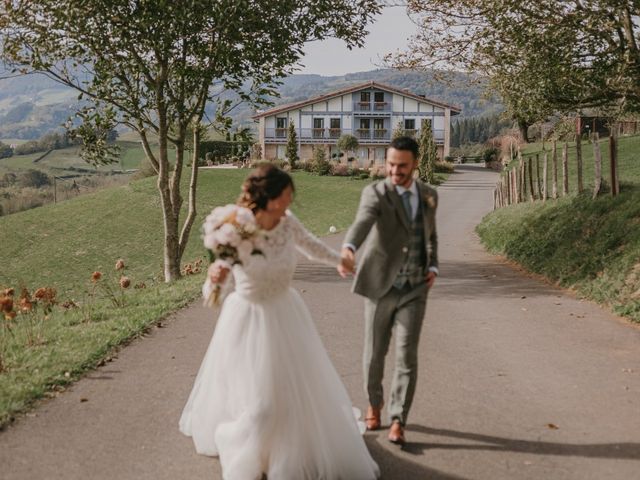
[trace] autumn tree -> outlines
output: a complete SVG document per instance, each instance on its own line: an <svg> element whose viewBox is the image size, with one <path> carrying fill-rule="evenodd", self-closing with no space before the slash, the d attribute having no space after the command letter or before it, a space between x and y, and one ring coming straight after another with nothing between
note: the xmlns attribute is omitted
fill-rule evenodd
<svg viewBox="0 0 640 480"><path fill-rule="evenodd" d="M410 0L407 9L420 25L406 52L388 58L396 67L434 68L451 72L464 71L489 82L487 86L500 94L509 114L518 124L524 139L528 126L556 111L563 113L590 107L609 107L618 112L636 112L640 110L640 78L639 23L640 7L635 0L524 0L517 2L496 2L492 0Z"/></svg>
<svg viewBox="0 0 640 480"><path fill-rule="evenodd" d="M324 0L276 2L269 0L188 0L176 2L105 0L2 0L0 22L0 51L5 62L11 64L19 73L42 72L59 82L74 88L93 104L79 113L88 127L78 133L99 134L90 145L94 148L87 158L96 163L114 160L106 135L117 122L126 125L138 133L148 161L156 172L164 227L164 278L168 282L179 278L181 261L196 215L196 195L199 136L207 105L214 108L213 124L218 127L229 126L229 100L221 100L221 92L234 92L240 100L256 105L266 104L266 96L276 95L277 79L288 74L300 59L306 42L331 37L343 39L349 48L362 45L367 25L380 8L375 0ZM192 159L188 182L188 208L184 222L180 223L184 200L182 190L188 132L192 132ZM157 152L151 145L157 140Z"/></svg>

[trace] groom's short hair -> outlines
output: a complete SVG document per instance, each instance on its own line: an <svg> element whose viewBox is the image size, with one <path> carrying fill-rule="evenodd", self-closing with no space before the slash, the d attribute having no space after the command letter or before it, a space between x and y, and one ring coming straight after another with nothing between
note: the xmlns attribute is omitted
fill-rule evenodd
<svg viewBox="0 0 640 480"><path fill-rule="evenodd" d="M392 140L388 148L393 148L397 150L411 151L415 159L417 159L419 155L419 146L417 142L412 138L408 136L401 136Z"/></svg>

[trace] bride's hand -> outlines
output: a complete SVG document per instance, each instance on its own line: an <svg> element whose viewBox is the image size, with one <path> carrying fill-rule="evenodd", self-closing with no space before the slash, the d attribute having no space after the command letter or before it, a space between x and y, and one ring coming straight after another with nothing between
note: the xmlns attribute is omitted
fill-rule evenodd
<svg viewBox="0 0 640 480"><path fill-rule="evenodd" d="M210 279L212 283L216 284L220 284L224 283L229 272L229 268L213 263L209 266L208 270L208 274Z"/></svg>

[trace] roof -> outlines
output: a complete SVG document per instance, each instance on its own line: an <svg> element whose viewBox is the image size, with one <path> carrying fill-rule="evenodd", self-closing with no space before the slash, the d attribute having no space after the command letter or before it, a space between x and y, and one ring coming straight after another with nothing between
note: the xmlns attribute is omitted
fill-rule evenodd
<svg viewBox="0 0 640 480"><path fill-rule="evenodd" d="M333 91L326 94L314 97L304 101L281 105L258 113L251 118L257 119L262 117L276 114L282 112L292 110L339 96L367 88L374 88L392 93L399 94L416 100L421 102L425 102L439 107L451 109L453 115L461 113L461 107L452 105L423 96L411 93L409 91L372 81L370 81Z"/></svg>

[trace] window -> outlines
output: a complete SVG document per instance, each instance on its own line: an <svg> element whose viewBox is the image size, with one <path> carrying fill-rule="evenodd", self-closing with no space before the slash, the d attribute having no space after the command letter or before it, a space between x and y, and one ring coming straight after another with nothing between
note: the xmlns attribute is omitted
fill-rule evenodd
<svg viewBox="0 0 640 480"><path fill-rule="evenodd" d="M371 97L371 93L368 91L363 91L362 93L361 91L360 100L362 102L370 102Z"/></svg>
<svg viewBox="0 0 640 480"><path fill-rule="evenodd" d="M379 91L374 93L374 102L379 103L385 102L384 101L384 92L379 92Z"/></svg>
<svg viewBox="0 0 640 480"><path fill-rule="evenodd" d="M369 130L370 128L370 119L360 119L360 129L364 129Z"/></svg>
<svg viewBox="0 0 640 480"><path fill-rule="evenodd" d="M385 139L386 137L386 131L384 127L384 119L374 119L373 124L374 132L373 132L375 140L376 139Z"/></svg>
<svg viewBox="0 0 640 480"><path fill-rule="evenodd" d="M330 121L330 128L329 133L331 138L337 138L340 136L341 132L341 119L339 118L331 118Z"/></svg>
<svg viewBox="0 0 640 480"><path fill-rule="evenodd" d="M287 125L287 117L277 117L276 120L276 137L286 137L287 131L286 133Z"/></svg>
<svg viewBox="0 0 640 480"><path fill-rule="evenodd" d="M415 130L415 119L405 119L404 122L404 129L407 130Z"/></svg>
<svg viewBox="0 0 640 480"><path fill-rule="evenodd" d="M314 118L313 121L313 138L323 138L324 136L324 118Z"/></svg>

